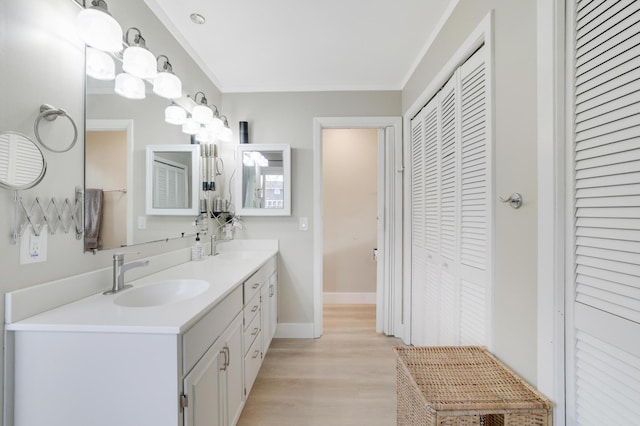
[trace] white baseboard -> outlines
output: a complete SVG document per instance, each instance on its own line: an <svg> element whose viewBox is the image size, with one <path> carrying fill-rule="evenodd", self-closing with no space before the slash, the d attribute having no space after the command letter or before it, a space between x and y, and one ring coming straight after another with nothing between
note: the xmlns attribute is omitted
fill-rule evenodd
<svg viewBox="0 0 640 426"><path fill-rule="evenodd" d="M275 338L314 338L313 327L313 323L278 323L276 329Z"/></svg>
<svg viewBox="0 0 640 426"><path fill-rule="evenodd" d="M376 304L376 292L364 293L363 292L357 293L330 292L323 292L323 303L326 304Z"/></svg>

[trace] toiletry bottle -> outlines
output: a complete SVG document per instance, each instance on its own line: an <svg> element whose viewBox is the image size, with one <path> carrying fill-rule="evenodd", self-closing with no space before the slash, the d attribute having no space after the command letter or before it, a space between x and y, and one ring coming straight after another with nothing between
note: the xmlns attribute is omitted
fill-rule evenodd
<svg viewBox="0 0 640 426"><path fill-rule="evenodd" d="M203 253L204 253L202 245L199 237L199 233L197 233L196 236L195 244L192 248L191 255L191 260L194 261L200 261L204 259Z"/></svg>

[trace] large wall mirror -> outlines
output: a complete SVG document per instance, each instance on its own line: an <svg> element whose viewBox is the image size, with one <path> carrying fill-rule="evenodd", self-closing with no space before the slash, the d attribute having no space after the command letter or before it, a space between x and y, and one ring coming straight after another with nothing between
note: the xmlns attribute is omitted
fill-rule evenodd
<svg viewBox="0 0 640 426"><path fill-rule="evenodd" d="M241 216L291 216L290 146L285 144L242 144L237 147L236 160L236 189L235 193L236 205L236 213Z"/></svg>
<svg viewBox="0 0 640 426"><path fill-rule="evenodd" d="M167 145L167 153L176 146L181 146L188 150L194 149L189 136L183 133L180 127L164 122L164 110L168 104L167 100L154 95L147 84L147 98L139 100L127 99L113 93L113 82L104 82L87 77L86 84L85 207L85 251L110 249L182 237L195 234L194 219L197 215L197 206L190 201L189 208L164 214L146 210L147 179L146 175L147 145ZM189 176L196 172L200 161L194 161L189 168ZM92 221L91 211L97 212L101 218L100 222Z"/></svg>

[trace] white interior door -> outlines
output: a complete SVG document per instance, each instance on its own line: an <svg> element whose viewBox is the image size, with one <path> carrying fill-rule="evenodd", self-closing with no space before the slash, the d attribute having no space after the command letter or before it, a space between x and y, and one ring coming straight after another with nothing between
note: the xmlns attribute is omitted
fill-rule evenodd
<svg viewBox="0 0 640 426"><path fill-rule="evenodd" d="M569 51L571 127L570 144L571 207L568 272L567 276L566 369L567 378L566 419L568 425L636 425L640 416L640 82L640 1L568 1Z"/></svg>

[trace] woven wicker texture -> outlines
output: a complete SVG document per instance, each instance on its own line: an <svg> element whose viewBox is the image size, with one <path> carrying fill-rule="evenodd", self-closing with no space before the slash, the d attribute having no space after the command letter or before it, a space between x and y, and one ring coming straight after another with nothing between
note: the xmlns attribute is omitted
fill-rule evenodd
<svg viewBox="0 0 640 426"><path fill-rule="evenodd" d="M499 361L483 347L471 346L460 347L395 347L397 358L398 407L398 425L434 425L487 425L534 426L550 424L551 402L526 383Z"/></svg>

